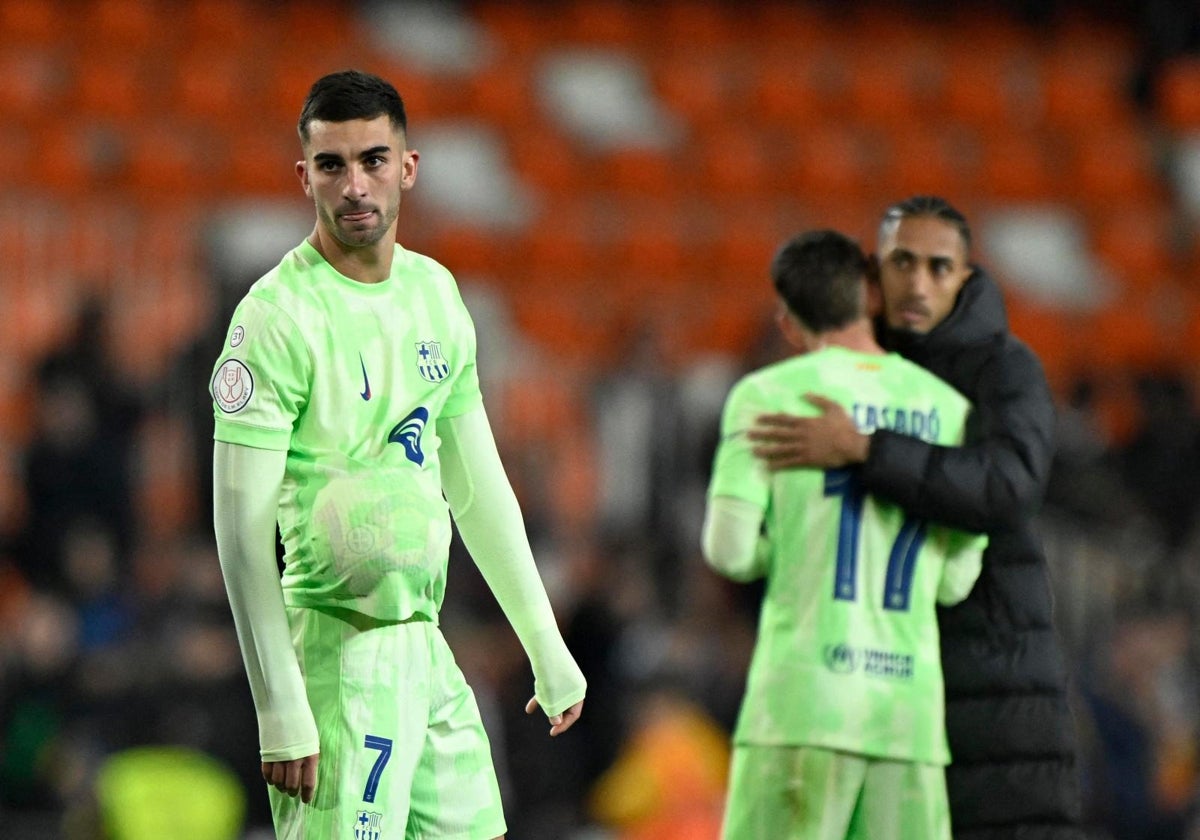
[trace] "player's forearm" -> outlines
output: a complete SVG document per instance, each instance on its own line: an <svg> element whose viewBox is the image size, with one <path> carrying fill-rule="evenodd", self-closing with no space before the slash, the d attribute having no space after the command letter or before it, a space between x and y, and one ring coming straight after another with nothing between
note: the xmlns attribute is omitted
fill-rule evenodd
<svg viewBox="0 0 1200 840"><path fill-rule="evenodd" d="M531 551L518 502L504 471L482 406L458 417L443 419L437 428L442 442L440 453L444 491L464 543L520 640L533 666L536 698L547 715L554 716L585 697L586 681L565 645Z"/></svg>
<svg viewBox="0 0 1200 840"><path fill-rule="evenodd" d="M214 526L219 557L240 646L258 718L263 761L288 761L318 752L317 732L304 689L285 613L275 557L275 519L286 453L217 442L214 448Z"/></svg>
<svg viewBox="0 0 1200 840"><path fill-rule="evenodd" d="M702 551L707 563L717 572L739 582L751 581L766 574L770 546L761 533L763 511L759 506L741 499L727 496L716 496L709 500L702 532Z"/></svg>

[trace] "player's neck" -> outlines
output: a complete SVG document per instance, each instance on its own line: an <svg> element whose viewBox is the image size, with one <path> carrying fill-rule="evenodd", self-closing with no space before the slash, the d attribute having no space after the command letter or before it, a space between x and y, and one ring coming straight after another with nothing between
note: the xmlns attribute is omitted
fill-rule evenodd
<svg viewBox="0 0 1200 840"><path fill-rule="evenodd" d="M838 329L832 330L822 333L820 337L824 346L835 346L861 353L877 355L881 355L885 353L876 340L870 322L864 319Z"/></svg>
<svg viewBox="0 0 1200 840"><path fill-rule="evenodd" d="M356 247L348 247L330 235L318 224L308 238L309 242L334 269L347 278L366 284L374 284L386 280L390 275L394 253L395 233L394 229L375 244Z"/></svg>

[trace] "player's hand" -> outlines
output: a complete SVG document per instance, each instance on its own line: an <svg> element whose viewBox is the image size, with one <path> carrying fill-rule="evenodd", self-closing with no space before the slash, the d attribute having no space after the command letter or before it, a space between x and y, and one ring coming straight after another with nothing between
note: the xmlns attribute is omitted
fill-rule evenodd
<svg viewBox="0 0 1200 840"><path fill-rule="evenodd" d="M780 413L761 415L756 419L756 424L748 433L748 438L758 444L751 451L766 462L768 468L772 471L791 468L835 468L866 461L869 445L869 437L859 433L852 419L840 405L818 394L808 393L804 398L821 411L817 416L803 417Z"/></svg>
<svg viewBox="0 0 1200 840"><path fill-rule="evenodd" d="M568 730L580 717L584 701L581 700L563 712L548 718L551 725L550 735L554 737ZM539 706L535 696L527 702L525 709L527 714L531 714L538 710Z"/></svg>
<svg viewBox="0 0 1200 840"><path fill-rule="evenodd" d="M310 803L314 796L317 783L317 769L319 754L314 754L303 758L289 761L263 762L261 766L262 774L265 781L287 795L294 797L299 796L303 803Z"/></svg>

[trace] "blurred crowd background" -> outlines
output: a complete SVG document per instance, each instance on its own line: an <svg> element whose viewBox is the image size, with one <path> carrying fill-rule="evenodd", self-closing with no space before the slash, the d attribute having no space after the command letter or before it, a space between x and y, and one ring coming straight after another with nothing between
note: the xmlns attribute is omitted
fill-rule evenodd
<svg viewBox="0 0 1200 840"><path fill-rule="evenodd" d="M400 240L452 269L477 322L484 396L563 630L591 682L584 719L568 736L550 741L543 721L522 714L532 681L519 647L462 547L454 545L443 627L485 710L514 840L715 839L732 725L753 640L758 590L719 581L698 556L700 519L721 402L736 376L786 353L774 333L767 263L782 238L807 227L838 227L872 246L875 223L888 203L917 192L941 193L972 219L981 260L1003 283L1013 330L1041 354L1059 404L1059 453L1042 521L1073 684L1089 825L1100 840L1200 838L1200 125L1200 8L1191 0L814 2L571 0L564 2L366 2L235 0L0 0L0 837L94 837L109 811L168 821L142 834L110 824L112 837L270 837L252 710L210 531L211 371L233 306L251 283L312 228L312 213L294 176L297 110L313 79L350 66L384 74L405 96L421 173L401 212ZM187 750L157 763L119 763L151 747Z"/></svg>

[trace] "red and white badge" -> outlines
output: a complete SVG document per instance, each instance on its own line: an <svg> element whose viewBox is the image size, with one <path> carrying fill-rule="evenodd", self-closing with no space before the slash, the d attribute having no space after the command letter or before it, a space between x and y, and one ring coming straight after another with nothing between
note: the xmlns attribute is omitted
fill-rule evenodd
<svg viewBox="0 0 1200 840"><path fill-rule="evenodd" d="M237 359L229 359L221 365L214 377L211 390L217 406L225 413L234 413L242 409L249 401L253 392L253 377L247 366Z"/></svg>

